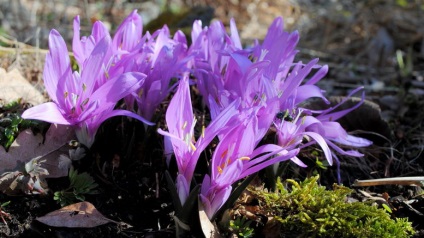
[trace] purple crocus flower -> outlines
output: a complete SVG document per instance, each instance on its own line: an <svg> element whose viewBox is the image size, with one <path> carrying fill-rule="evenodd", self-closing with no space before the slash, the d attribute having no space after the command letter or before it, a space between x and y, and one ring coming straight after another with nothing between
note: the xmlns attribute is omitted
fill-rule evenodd
<svg viewBox="0 0 424 238"><path fill-rule="evenodd" d="M184 34L180 31L176 32L173 38L170 38L170 33L168 27L164 26L163 28L155 32L146 44L147 44L152 53L148 53L147 62L139 62L143 64L147 64L147 68L141 65L137 67L137 71L144 73L147 75L145 83L135 98L137 102L139 114L146 118L151 119L154 114L157 107L169 94L174 88L170 84L172 78L180 78L183 73L187 71L186 65L187 61L186 55L187 53L187 43Z"/></svg>
<svg viewBox="0 0 424 238"><path fill-rule="evenodd" d="M171 39L169 29L165 26L151 34L148 32L142 34L143 28L142 19L135 9L131 14L127 16L118 28L112 40L111 46L105 57L104 66L105 73L98 78L95 87L100 86L109 79L127 72L138 72L147 75L141 88L125 97L127 109L137 111L137 113L148 120L151 120L157 107L168 95L174 88L169 86L172 78L180 78L185 69L187 48L187 43L184 35L181 31L177 31ZM99 21L94 24L91 36L80 37L79 31L80 25L79 17L74 18L74 30L73 51L78 63L84 68L83 64L92 50L94 45L103 37L109 34L105 26Z"/></svg>
<svg viewBox="0 0 424 238"><path fill-rule="evenodd" d="M333 109L315 112L301 107L311 98L321 98L324 102L329 103L316 83L322 79L328 71L328 67L318 65L318 59L312 60L306 64L300 62L294 63L294 58L297 52L296 48L299 38L298 32L289 33L284 31L282 18L276 18L270 27L262 44L257 43L252 49L242 49L238 39L237 29L232 21L231 30L231 37L225 33L225 29L218 24L202 29L199 21L194 24L192 35L193 44L190 50L195 56L194 68L200 93L207 99L207 104L210 109L212 119L233 100L237 98L242 98L239 110L245 111L254 110L258 108L267 108L268 115L275 116L281 113L285 118L276 118L273 124L277 130L277 145L289 151L295 149L301 149L316 143L322 148L330 165L337 158L330 148L340 153L355 156L363 156L355 151L344 151L333 142L354 147L368 146L370 142L364 139L350 136L337 122L328 121L328 119L342 116L352 110L329 114ZM261 133L254 134L257 141L261 140L271 124L263 123ZM300 166L306 166L296 156L291 159ZM312 141L303 144L305 138ZM273 108L276 100L279 106ZM267 113L258 113L262 117ZM316 72L310 76L312 71Z"/></svg>
<svg viewBox="0 0 424 238"><path fill-rule="evenodd" d="M169 105L166 114L166 120L168 132L159 129L158 132L165 136L165 141L170 140L176 160L178 168L177 187L181 203L185 202L190 190L190 185L197 162L200 154L212 140L214 137L223 131L236 121L234 118L239 114L236 108L240 102L236 100L203 130L201 136L195 142L194 132L194 128L197 120L194 116L192 106L189 88L188 76L186 75L179 83L178 88ZM169 146L169 141L164 144Z"/></svg>
<svg viewBox="0 0 424 238"><path fill-rule="evenodd" d="M223 23L218 21L212 23L209 27L204 27L203 30L201 21L195 21L193 25L192 36L192 44L190 47L188 54L192 57L192 61L190 63L194 70L194 74L196 78L197 87L203 97L204 103L210 107L209 102L209 96L212 96L215 100L219 104L221 94L225 83L222 76L228 69L228 64L231 59L230 53L236 52L247 56L249 51L242 48L240 39L237 30L234 19L230 21L231 36L227 34ZM220 106L220 108L224 108L226 106Z"/></svg>
<svg viewBox="0 0 424 238"><path fill-rule="evenodd" d="M76 60L81 71L85 65L86 61L89 57L95 47L103 38L107 37L111 38L109 32L105 25L100 21L96 21L93 26L91 35L87 36L80 36L80 17L76 16L74 19L73 26L74 34L72 44L72 49ZM105 52L109 55L104 55L103 58L109 59L111 52Z"/></svg>
<svg viewBox="0 0 424 238"><path fill-rule="evenodd" d="M289 151L277 145L269 144L261 146L255 149L257 142L255 138L258 130L258 118L254 116L228 131L227 132L217 146L212 157L211 164L211 175L206 175L202 183L200 197L207 215L211 219L227 200L232 190L232 184L239 180L264 168L275 163L291 159L295 157L299 150L295 149Z"/></svg>
<svg viewBox="0 0 424 238"><path fill-rule="evenodd" d="M143 28L143 24L142 19L135 9L127 16L117 29L114 35L112 42L112 48L116 55L120 55L132 52L134 49L140 42L139 42L142 37Z"/></svg>
<svg viewBox="0 0 424 238"><path fill-rule="evenodd" d="M340 153L345 155L349 155L358 157L363 155L355 151L343 151L340 147L336 146L333 142L353 147L361 147L370 145L371 142L362 138L355 137L348 135L338 122L333 121L343 116L358 107L361 103L354 107L340 112L330 113L341 104L323 111L312 111L301 107L311 98L320 98L328 104L329 102L325 97L322 90L315 84L325 76L328 71L328 67L318 65L318 59L315 59L306 64L299 62L294 65L293 60L297 52L295 47L299 39L298 32L288 33L284 31L282 18L276 18L270 27L262 45L257 44L254 48L253 54L255 59L254 62L267 61L270 63L263 68L263 80L271 80L273 87L276 91L269 90L265 91L268 98L273 98L275 92L280 104L279 109L284 118L277 119L274 124L277 130L278 144L288 149L296 148L303 148L314 143L318 143L322 149L329 163L332 164L334 157L337 161L336 155L329 149L331 148ZM314 140L305 144L301 144L304 137ZM307 79L313 69L315 73ZM358 90L355 90L349 97Z"/></svg>
<svg viewBox="0 0 424 238"><path fill-rule="evenodd" d="M110 76L124 72L133 71L140 72L146 75L145 82L140 90L126 97L127 107L132 110L136 109L138 113L145 118L151 120L157 107L168 95L174 88L170 84L172 78L179 79L186 70L186 64L187 44L184 34L180 31L176 32L173 38L170 37L170 32L167 26L164 27L154 32L151 36L149 32L142 36L135 32L137 39L129 38L130 34L124 34L118 31L116 36L123 37L129 35L121 41L138 42L133 46L127 46L126 52L124 47L120 48L121 55L118 60L110 69ZM127 26L120 29L132 29L138 25L126 20Z"/></svg>
<svg viewBox="0 0 424 238"><path fill-rule="evenodd" d="M334 111L354 94L363 89L363 87L359 87L351 92L347 97L336 105L327 109L319 111L310 111L319 115L315 116L305 116L304 120L304 127L306 132L319 134L325 141L328 146L339 154L352 157L361 157L364 155L355 150L344 150L338 146L338 144L353 148L357 148L369 146L373 143L372 142L363 138L349 135L341 125L336 121L350 112L362 105L364 101L364 91L362 94L362 98L360 102L354 106L350 108L335 112ZM341 183L340 170L340 162L335 152L330 154L326 154L327 160L332 161L333 157L335 159L337 166L338 182Z"/></svg>
<svg viewBox="0 0 424 238"><path fill-rule="evenodd" d="M116 103L125 96L141 87L144 81L145 75L138 73L125 73L110 79L103 84L99 85L97 80L105 74L105 67L106 56L110 49L111 43L110 37L106 34L102 39L98 40L94 43L94 47L88 55L81 56L80 65L81 72L72 72L69 56L65 42L61 36L56 30L52 30L49 37L49 44L50 50L46 57L46 62L44 70L44 84L52 102L45 103L26 110L21 116L26 119L36 119L54 123L73 126L75 128L77 137L79 141L89 147L92 145L97 130L102 122L111 117L120 115L132 117L142 121L147 124L152 124L137 115L125 110L114 110Z"/></svg>

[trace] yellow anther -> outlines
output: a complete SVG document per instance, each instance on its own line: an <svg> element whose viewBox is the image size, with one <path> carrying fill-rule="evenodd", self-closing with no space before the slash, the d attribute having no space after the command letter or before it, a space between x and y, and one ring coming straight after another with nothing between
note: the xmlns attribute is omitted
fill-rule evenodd
<svg viewBox="0 0 424 238"><path fill-rule="evenodd" d="M223 158L227 155L228 151L228 149L226 150L221 154L221 158Z"/></svg>
<svg viewBox="0 0 424 238"><path fill-rule="evenodd" d="M181 129L184 130L185 129L187 125L187 121L185 121Z"/></svg>
<svg viewBox="0 0 424 238"><path fill-rule="evenodd" d="M221 167L219 165L217 168L219 174L222 174L223 171Z"/></svg>
<svg viewBox="0 0 424 238"><path fill-rule="evenodd" d="M250 160L250 158L245 156L240 158L238 159L243 161L246 160Z"/></svg>
<svg viewBox="0 0 424 238"><path fill-rule="evenodd" d="M193 143L191 141L189 144L192 150L194 151L198 150L197 149Z"/></svg>
<svg viewBox="0 0 424 238"><path fill-rule="evenodd" d="M87 87L86 84L83 83L82 87L83 89L83 91L84 93Z"/></svg>
<svg viewBox="0 0 424 238"><path fill-rule="evenodd" d="M68 92L64 92L64 97L65 99L68 95Z"/></svg>
<svg viewBox="0 0 424 238"><path fill-rule="evenodd" d="M205 136L205 127L203 124L202 128L202 132L201 135L203 139Z"/></svg>
<svg viewBox="0 0 424 238"><path fill-rule="evenodd" d="M284 115L284 119L285 118L289 115L289 110L287 108Z"/></svg>

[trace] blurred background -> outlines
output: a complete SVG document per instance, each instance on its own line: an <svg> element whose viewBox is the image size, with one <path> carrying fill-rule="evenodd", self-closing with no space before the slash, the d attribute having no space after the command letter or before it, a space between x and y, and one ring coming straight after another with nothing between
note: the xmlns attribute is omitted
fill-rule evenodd
<svg viewBox="0 0 424 238"><path fill-rule="evenodd" d="M391 1L373 0L351 1L327 0L281 0L277 1L255 0L154 0L148 1L114 0L107 1L83 0L0 0L0 46L5 47L14 47L19 41L21 49L28 45L42 49L47 49L47 37L52 28L57 29L70 44L73 35L72 20L77 15L81 16L82 34L89 34L93 22L101 19L113 32L123 19L135 8L142 17L145 31L153 31L167 24L172 30L185 28L185 32L189 37L191 24L196 19L201 19L206 26L210 21L218 19L227 25L231 18L235 18L242 40L248 45L255 39L262 39L265 35L268 27L275 17L284 16L285 28L289 31L299 30L300 34L300 58L307 60L317 57L324 63L330 64L331 75L341 79L340 84L357 83L371 85L373 90L383 89L387 82L399 79L397 73L408 74L422 80L422 60L424 56L424 2L420 0L395 0ZM13 55L1 59L1 66L7 68L14 62ZM398 72L393 70L397 67L403 68ZM403 64L398 61L403 58Z"/></svg>

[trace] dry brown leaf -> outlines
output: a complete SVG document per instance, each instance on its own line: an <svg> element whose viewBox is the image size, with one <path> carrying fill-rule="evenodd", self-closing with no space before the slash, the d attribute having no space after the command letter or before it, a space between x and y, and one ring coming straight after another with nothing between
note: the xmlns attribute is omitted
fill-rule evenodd
<svg viewBox="0 0 424 238"><path fill-rule="evenodd" d="M11 146L8 153L4 148L0 146L0 191L9 195L16 195L22 192L26 194L40 193L44 193L47 187L44 178L54 178L67 176L71 162L68 156L69 148L66 146L68 141L74 138L74 133L72 129L68 127L59 125L51 125L44 139L40 134L34 135L29 129L21 132Z"/></svg>
<svg viewBox="0 0 424 238"><path fill-rule="evenodd" d="M55 227L82 228L90 228L102 225L111 222L118 223L105 217L94 207L94 205L88 202L82 202L74 204L62 208L58 210L51 212L44 216L35 219L47 225Z"/></svg>
<svg viewBox="0 0 424 238"><path fill-rule="evenodd" d="M43 103L45 99L42 94L29 83L20 73L17 69L14 69L9 72L2 68L0 68L0 99L4 101L5 103L9 103L17 100L22 98L24 102L27 102L33 105L37 105Z"/></svg>
<svg viewBox="0 0 424 238"><path fill-rule="evenodd" d="M62 159L58 159L62 153L63 154L68 155L68 150L64 146L70 140L74 139L74 131L69 127L61 125L56 125L52 124L46 134L45 141L41 134L34 135L30 129L28 129L20 133L7 152L6 152L4 148L0 146L0 173L8 172L17 170L24 164L37 157L42 156L44 161L43 164L43 168L46 168L49 172L48 178L67 176L67 170L70 168L63 165L64 161Z"/></svg>

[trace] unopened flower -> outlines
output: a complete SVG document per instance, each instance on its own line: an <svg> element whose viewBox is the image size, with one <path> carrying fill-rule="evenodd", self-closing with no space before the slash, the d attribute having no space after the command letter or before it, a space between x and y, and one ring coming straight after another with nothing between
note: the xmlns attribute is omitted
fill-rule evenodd
<svg viewBox="0 0 424 238"><path fill-rule="evenodd" d="M231 59L230 53L236 52L240 54L244 51L246 56L248 51L242 49L241 43L234 20L230 20L231 36L226 33L226 30L222 22L217 21L213 22L210 26L202 28L202 24L200 20L194 22L192 33L192 44L189 49L189 55L192 57L190 63L194 70L194 74L196 78L196 85L202 96L205 104L209 106L209 97L211 96L218 104L221 110L227 105L220 105L221 93L223 101L227 99L224 91L225 87L225 80L223 76L227 71L233 69L228 67L228 64ZM234 78L233 81L242 83L238 78Z"/></svg>
<svg viewBox="0 0 424 238"><path fill-rule="evenodd" d="M96 45L104 38L107 36L110 37L110 35L105 25L100 21L96 21L93 26L91 35L87 36L80 36L80 20L79 16L75 16L73 24L73 28L74 32L72 46L74 56L80 67L83 67L87 59L88 59Z"/></svg>
<svg viewBox="0 0 424 238"><path fill-rule="evenodd" d="M146 75L145 81L142 87L138 90L125 98L128 110L136 110L138 114L149 120L151 120L158 106L168 95L174 89L171 85L171 80L181 78L186 69L185 65L186 63L187 43L184 35L181 31L177 31L172 39L169 29L166 25L152 33L146 32L143 36L142 32L143 28L141 17L134 10L124 21L119 27L114 37L112 46L113 50L119 56L115 56L114 63L110 68L111 75L134 71L142 73Z"/></svg>

